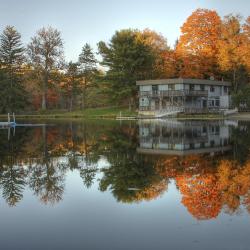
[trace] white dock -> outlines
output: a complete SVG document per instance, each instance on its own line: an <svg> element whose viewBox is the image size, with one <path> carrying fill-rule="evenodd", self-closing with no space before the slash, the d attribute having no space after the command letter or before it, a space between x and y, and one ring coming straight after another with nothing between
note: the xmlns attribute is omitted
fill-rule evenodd
<svg viewBox="0 0 250 250"><path fill-rule="evenodd" d="M10 127L14 127L16 124L15 120L15 116L14 112L12 116L13 117L13 121L10 120L10 115L8 112L8 121L6 122L0 122L0 129L9 128Z"/></svg>

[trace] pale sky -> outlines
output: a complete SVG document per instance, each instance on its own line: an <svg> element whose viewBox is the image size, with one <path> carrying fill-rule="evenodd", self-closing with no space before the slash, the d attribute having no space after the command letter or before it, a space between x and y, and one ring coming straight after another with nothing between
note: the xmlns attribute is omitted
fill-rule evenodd
<svg viewBox="0 0 250 250"><path fill-rule="evenodd" d="M100 40L107 41L110 39L116 30L127 28L135 28L142 29L149 28L161 33L166 37L170 45L173 45L176 39L180 34L180 27L189 15L197 8L206 8L216 10L221 17L230 13L240 14L245 18L250 15L250 0L40 0L0 0L0 31L2 31L6 25L13 25L21 33L22 37L23 43L27 44L38 29L49 25L60 30L64 42L65 56L66 60L77 60L79 54L83 45L87 42L96 50L96 45Z"/></svg>

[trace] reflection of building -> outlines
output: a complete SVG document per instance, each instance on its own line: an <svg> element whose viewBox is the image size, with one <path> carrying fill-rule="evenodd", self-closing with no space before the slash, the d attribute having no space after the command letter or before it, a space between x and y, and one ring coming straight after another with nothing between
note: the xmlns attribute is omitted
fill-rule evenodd
<svg viewBox="0 0 250 250"><path fill-rule="evenodd" d="M140 153L151 154L159 154L182 155L200 153L222 152L231 149L230 142L230 127L223 121L187 121L161 120L163 121L140 122L139 127L139 148L136 150Z"/></svg>
<svg viewBox="0 0 250 250"><path fill-rule="evenodd" d="M212 112L220 110L224 110L229 108L229 89L232 83L228 82L211 80L191 79L185 79L180 78L176 79L149 80L139 81L136 83L139 87L139 114L143 115L158 116L166 114L182 112L189 113Z"/></svg>

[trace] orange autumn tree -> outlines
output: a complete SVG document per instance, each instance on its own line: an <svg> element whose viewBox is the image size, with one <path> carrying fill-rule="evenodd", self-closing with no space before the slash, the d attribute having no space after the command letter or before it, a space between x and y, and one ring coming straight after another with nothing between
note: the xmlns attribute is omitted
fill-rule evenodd
<svg viewBox="0 0 250 250"><path fill-rule="evenodd" d="M246 20L243 26L244 42L244 50L243 59L246 66L248 70L249 76L250 74L250 59L249 61L250 57L250 15Z"/></svg>
<svg viewBox="0 0 250 250"><path fill-rule="evenodd" d="M198 78L207 78L211 76L217 75L217 63L216 56L218 51L217 46L217 41L219 40L220 36L221 20L216 11L205 9L197 9L188 18L181 28L181 35L177 45L176 50L177 55L181 58L183 64L181 69L179 73L181 77Z"/></svg>
<svg viewBox="0 0 250 250"><path fill-rule="evenodd" d="M144 44L150 48L154 58L154 60L151 79L152 78L168 78L173 77L175 73L173 61L173 52L168 45L167 40L162 34L158 33L155 31L149 29L145 29L142 31L137 33L137 39Z"/></svg>
<svg viewBox="0 0 250 250"><path fill-rule="evenodd" d="M240 24L241 18L238 16L229 15L224 17L221 30L221 38L218 42L218 63L222 71L228 72L232 81L233 87L232 85L233 89L236 93L238 90L239 84L242 80L240 78L245 63L243 58L246 58L246 45L245 47L246 40Z"/></svg>

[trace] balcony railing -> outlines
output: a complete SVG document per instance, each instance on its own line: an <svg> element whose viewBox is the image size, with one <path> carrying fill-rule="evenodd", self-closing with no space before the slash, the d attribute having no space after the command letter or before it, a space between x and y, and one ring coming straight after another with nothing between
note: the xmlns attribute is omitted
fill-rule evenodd
<svg viewBox="0 0 250 250"><path fill-rule="evenodd" d="M140 91L139 93L140 97L146 97L144 96L151 97L164 97L181 96L208 96L208 92L207 90L201 91L203 90L162 90L158 91Z"/></svg>

